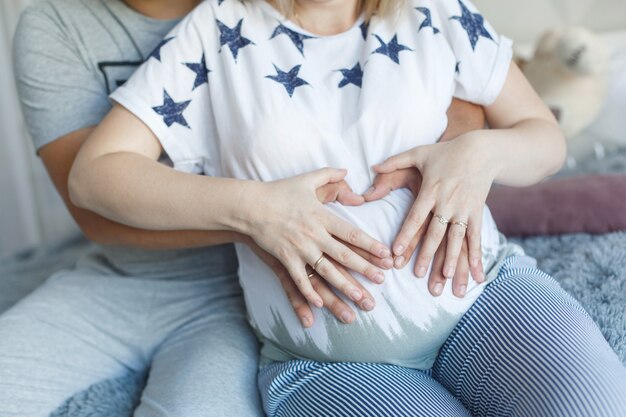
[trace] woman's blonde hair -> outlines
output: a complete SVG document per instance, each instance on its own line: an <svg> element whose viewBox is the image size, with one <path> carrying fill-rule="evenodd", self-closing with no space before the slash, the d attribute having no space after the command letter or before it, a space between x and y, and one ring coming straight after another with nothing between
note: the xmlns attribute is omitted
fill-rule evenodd
<svg viewBox="0 0 626 417"><path fill-rule="evenodd" d="M382 17L396 17L406 5L406 0L359 0L361 11L368 21L374 14L376 14ZM271 2L275 5L282 14L290 18L293 14L296 0L272 0ZM258 0L262 2L266 0Z"/></svg>

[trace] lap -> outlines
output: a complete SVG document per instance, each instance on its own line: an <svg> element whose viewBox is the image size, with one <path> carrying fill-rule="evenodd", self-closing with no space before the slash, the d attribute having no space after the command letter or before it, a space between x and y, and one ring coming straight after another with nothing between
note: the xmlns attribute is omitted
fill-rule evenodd
<svg viewBox="0 0 626 417"><path fill-rule="evenodd" d="M256 385L256 378L258 366L258 342L245 318L243 302L241 298L218 301L209 312L200 310L170 334L157 349L153 357L147 384L139 406L135 413L135 417L212 417L262 416L262 411Z"/></svg>
<svg viewBox="0 0 626 417"><path fill-rule="evenodd" d="M272 364L262 369L259 382L265 409L270 416L365 415L420 415L529 416L626 416L626 370L583 308L550 277L537 269L532 257L509 258L495 282L491 283L453 331L441 351L430 376L421 371L380 364L334 364L299 361ZM399 411L388 407L408 407Z"/></svg>
<svg viewBox="0 0 626 417"><path fill-rule="evenodd" d="M171 416L195 416L190 407L221 411L219 415L253 416L260 411L255 382L258 355L255 337L246 322L242 298L235 276L185 282L144 280L99 274L89 270L74 270L57 274L49 279L46 283L0 317L0 416L18 415L22 417L46 416L71 396L100 381L126 375L129 369L141 375L152 365L145 397L147 403L150 396L174 411ZM223 411L237 410L234 415Z"/></svg>
<svg viewBox="0 0 626 417"><path fill-rule="evenodd" d="M576 300L566 293L553 278L535 268L532 258L512 258L459 323L442 349L433 369L433 376L458 398L475 415L515 416L520 415L564 416L615 416L626 415L626 407L620 405L626 392L626 371L593 321Z"/></svg>
<svg viewBox="0 0 626 417"><path fill-rule="evenodd" d="M368 363L325 363L295 360L290 362L274 363L263 367L260 372L259 384L265 411L269 417L304 417L325 416L394 417L401 416L414 417L466 417L470 416L457 399L425 372L391 365Z"/></svg>

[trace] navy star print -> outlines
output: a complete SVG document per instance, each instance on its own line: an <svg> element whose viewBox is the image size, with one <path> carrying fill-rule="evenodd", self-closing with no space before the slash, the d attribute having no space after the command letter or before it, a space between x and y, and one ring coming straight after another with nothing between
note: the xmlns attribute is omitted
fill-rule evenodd
<svg viewBox="0 0 626 417"><path fill-rule="evenodd" d="M161 62L161 48L174 39L174 37L170 37L170 38L163 39L152 52L148 57L148 59L153 58L154 58L160 62Z"/></svg>
<svg viewBox="0 0 626 417"><path fill-rule="evenodd" d="M359 27L360 27L361 33L364 40L368 39L367 38L368 31L369 27L369 23L364 21Z"/></svg>
<svg viewBox="0 0 626 417"><path fill-rule="evenodd" d="M302 65L297 65L287 72L281 71L274 63L274 67L277 73L275 76L269 75L265 77L283 85L290 97L292 97L294 92L296 88L305 85L309 85L309 83L302 79L297 76Z"/></svg>
<svg viewBox="0 0 626 417"><path fill-rule="evenodd" d="M208 84L208 75L210 72L206 65L206 61L205 54L203 54L200 63L184 63L184 65L195 73L196 77L192 91L198 87L204 84Z"/></svg>
<svg viewBox="0 0 626 417"><path fill-rule="evenodd" d="M343 77L342 81L338 85L339 88L343 88L348 85L352 84L360 88L362 87L362 82L363 72L361 68L360 63L357 63L353 68L349 69L343 69L337 70L342 73Z"/></svg>
<svg viewBox="0 0 626 417"><path fill-rule="evenodd" d="M426 18L425 19L421 24L418 30L419 33L423 28L431 27L433 30L434 34L436 34L440 33L440 30L434 26L433 26L431 13L429 9L425 7L416 7L415 9L424 14Z"/></svg>
<svg viewBox="0 0 626 417"><path fill-rule="evenodd" d="M230 28L220 21L216 19L220 32L220 47L226 45L228 46L236 63L237 59L239 50L250 44L255 45L252 41L246 38L241 35L241 30L243 19L242 17L234 28Z"/></svg>
<svg viewBox="0 0 626 417"><path fill-rule="evenodd" d="M460 74L460 68L461 62L459 61L457 61L455 67L455 72L456 74Z"/></svg>
<svg viewBox="0 0 626 417"><path fill-rule="evenodd" d="M218 6L222 6L220 5L226 0L218 0Z"/></svg>
<svg viewBox="0 0 626 417"><path fill-rule="evenodd" d="M379 36L374 34L374 35L378 40L381 46L375 50L372 54L376 54L376 53L384 55L388 57L397 64L399 64L399 53L405 50L412 51L412 49L402 44L398 44L396 35L386 44Z"/></svg>
<svg viewBox="0 0 626 417"><path fill-rule="evenodd" d="M272 39L279 35L284 34L288 36L292 42L304 57L304 40L311 39L315 39L314 37L302 34L288 28L282 24L279 24L274 31L270 39Z"/></svg>
<svg viewBox="0 0 626 417"><path fill-rule="evenodd" d="M158 114L163 117L164 123L169 127L176 123L188 128L191 128L182 114L183 112L191 102L191 100L176 103L169 95L165 89L164 91L164 101L163 105L151 108Z"/></svg>
<svg viewBox="0 0 626 417"><path fill-rule="evenodd" d="M461 16L452 16L450 19L459 21L464 30L467 32L470 43L474 52L477 44L481 36L491 40L493 39L489 32L485 29L483 16L478 13L472 13L461 0L458 0L459 5L461 6L462 14Z"/></svg>

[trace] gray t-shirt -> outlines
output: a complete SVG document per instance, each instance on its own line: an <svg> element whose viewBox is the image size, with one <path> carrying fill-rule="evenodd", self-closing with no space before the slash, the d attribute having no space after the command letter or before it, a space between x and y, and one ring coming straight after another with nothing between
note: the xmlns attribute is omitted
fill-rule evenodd
<svg viewBox="0 0 626 417"><path fill-rule="evenodd" d="M23 110L30 134L37 149L71 132L98 124L111 108L108 96L128 79L139 65L148 59L158 59L157 46L179 20L157 20L149 18L131 9L120 0L43 0L24 10L16 32L14 52L15 72ZM232 244L217 247L174 251L145 251L126 248L102 247L92 257L98 261L100 272L129 276L160 279L193 279L215 274L235 273L237 268L236 256Z"/></svg>

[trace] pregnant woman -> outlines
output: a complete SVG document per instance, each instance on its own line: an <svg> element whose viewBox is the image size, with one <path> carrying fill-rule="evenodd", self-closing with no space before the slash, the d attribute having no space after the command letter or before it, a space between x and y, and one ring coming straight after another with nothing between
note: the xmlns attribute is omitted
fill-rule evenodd
<svg viewBox="0 0 626 417"><path fill-rule="evenodd" d="M69 179L73 202L124 224L150 229L202 229L235 231L244 234L282 262L312 306L323 306L309 279L317 274L340 290L345 300L360 300L363 293L341 274L336 265L347 266L377 301L375 310L358 313L353 324L340 324L330 315L317 309L311 327L302 327L272 271L246 246L238 243L239 273L252 326L263 344L259 385L268 416L406 415L617 416L625 415L626 371L582 308L499 233L484 202L492 182L522 186L537 182L558 169L564 157L564 141L551 115L511 61L511 42L495 33L469 1L456 0L366 1L349 0L251 1L219 0L204 2L165 39L150 60L111 97L117 104L80 151ZM416 167L423 177L416 200L408 189L395 190L359 206L321 205L314 194L318 185L345 179L357 192L366 192L378 174ZM474 131L447 143L435 143L447 126L446 111L455 97L485 106L491 131ZM432 274L432 255L446 234L449 241L441 275L455 279L453 286L416 278L412 268L377 269L348 249L347 243L384 257L393 252L399 265L413 264L418 278ZM456 267L466 231L474 280L459 276ZM417 256L403 260L405 249L416 236L423 237ZM163 151L169 156L174 169L157 162ZM352 224L363 232L349 233Z"/></svg>

